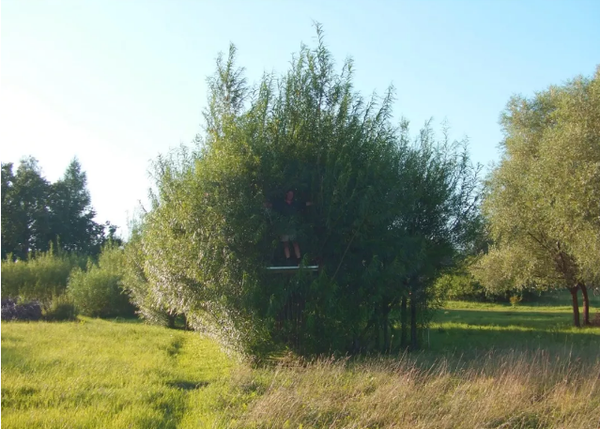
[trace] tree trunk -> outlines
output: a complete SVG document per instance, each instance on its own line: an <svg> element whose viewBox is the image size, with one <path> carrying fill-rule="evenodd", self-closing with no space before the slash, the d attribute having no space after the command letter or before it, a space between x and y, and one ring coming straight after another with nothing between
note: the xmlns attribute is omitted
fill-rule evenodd
<svg viewBox="0 0 600 429"><path fill-rule="evenodd" d="M175 328L175 324L176 316L172 314L168 314L167 317L167 324L168 328L173 329Z"/></svg>
<svg viewBox="0 0 600 429"><path fill-rule="evenodd" d="M407 299L404 295L401 300L401 316L400 314L401 322L401 335L400 342L401 348L405 349L407 346Z"/></svg>
<svg viewBox="0 0 600 429"><path fill-rule="evenodd" d="M418 350L417 327L417 304L414 298L414 291L410 301L410 315L411 331L410 350Z"/></svg>
<svg viewBox="0 0 600 429"><path fill-rule="evenodd" d="M381 315L379 314L375 314L374 317L375 339L375 349L377 350L381 350L381 319Z"/></svg>
<svg viewBox="0 0 600 429"><path fill-rule="evenodd" d="M569 288L569 290L572 296L572 306L573 310L574 326L579 327L581 327L580 322L579 307L577 294L578 288L579 290L578 286L573 287Z"/></svg>
<svg viewBox="0 0 600 429"><path fill-rule="evenodd" d="M583 297L583 322L584 326L588 326L591 325L589 314L590 307L589 302L589 298L587 288L585 284L581 283L579 286L581 289Z"/></svg>
<svg viewBox="0 0 600 429"><path fill-rule="evenodd" d="M383 338L383 353L390 353L390 341L389 318L389 306L384 305L382 309L382 319L381 324L382 322Z"/></svg>
<svg viewBox="0 0 600 429"><path fill-rule="evenodd" d="M387 315L385 315L382 322L383 324L382 329L383 327L383 352L388 354L389 350L389 345L390 343L389 338L388 319Z"/></svg>

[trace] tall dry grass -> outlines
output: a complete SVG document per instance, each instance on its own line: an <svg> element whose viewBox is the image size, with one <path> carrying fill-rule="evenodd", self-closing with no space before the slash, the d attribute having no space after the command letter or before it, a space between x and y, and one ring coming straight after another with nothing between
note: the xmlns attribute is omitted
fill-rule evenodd
<svg viewBox="0 0 600 429"><path fill-rule="evenodd" d="M546 352L511 351L488 353L475 360L464 361L457 357L431 361L427 358L403 356L398 359L373 359L360 363L323 360L307 365L299 364L278 367L276 371L266 370L259 376L256 371L240 372L234 381L247 397L249 390L256 390L256 399L250 403L237 422L238 427L275 428L514 428L543 428L600 429L600 360L576 358L567 352L550 355Z"/></svg>

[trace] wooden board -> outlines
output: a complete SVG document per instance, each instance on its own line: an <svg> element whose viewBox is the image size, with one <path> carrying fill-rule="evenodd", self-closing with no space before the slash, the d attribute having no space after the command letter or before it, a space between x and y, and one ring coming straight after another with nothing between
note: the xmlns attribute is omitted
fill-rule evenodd
<svg viewBox="0 0 600 429"><path fill-rule="evenodd" d="M295 272L299 270L306 271L318 271L319 267L318 265L312 265L310 266L274 266L266 267L267 270L274 272Z"/></svg>

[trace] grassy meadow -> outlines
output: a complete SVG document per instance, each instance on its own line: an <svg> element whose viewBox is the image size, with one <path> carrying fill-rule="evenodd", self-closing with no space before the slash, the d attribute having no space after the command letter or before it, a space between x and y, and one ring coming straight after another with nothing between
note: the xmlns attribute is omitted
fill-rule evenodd
<svg viewBox="0 0 600 429"><path fill-rule="evenodd" d="M572 329L570 307L563 305L541 306L450 303L437 313L423 340L428 346L421 352L396 356L333 360L325 358L310 363L287 357L270 366L257 369L224 354L215 343L195 333L150 326L137 322L81 318L78 322L34 323L11 322L2 324L2 425L6 428L421 428L600 428L600 327ZM595 300L593 314L600 308Z"/></svg>

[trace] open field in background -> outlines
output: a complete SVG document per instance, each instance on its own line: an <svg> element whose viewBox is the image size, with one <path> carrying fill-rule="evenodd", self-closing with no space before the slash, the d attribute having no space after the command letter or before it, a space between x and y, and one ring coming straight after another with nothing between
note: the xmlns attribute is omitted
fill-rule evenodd
<svg viewBox="0 0 600 429"><path fill-rule="evenodd" d="M48 427L107 428L289 427L376 428L600 428L600 327L572 329L569 305L543 306L450 303L436 315L429 330L429 349L408 355L333 361L326 359L307 364L291 358L271 367L253 368L222 353L214 343L192 332L169 330L133 322L118 322L84 318L74 323L2 323L2 426L8 428ZM593 314L600 308L595 301Z"/></svg>
<svg viewBox="0 0 600 429"><path fill-rule="evenodd" d="M424 343L429 343L429 349L441 352L457 351L463 354L469 354L471 350L488 349L526 348L533 350L538 348L549 351L569 350L573 353L594 358L600 354L600 327L579 329L572 326L572 311L569 294L555 294L544 296L543 301L530 304L521 304L517 305L468 302L449 302L440 310L435 315L428 331L423 339ZM591 306L590 315L593 320L600 311L600 297L591 297Z"/></svg>

